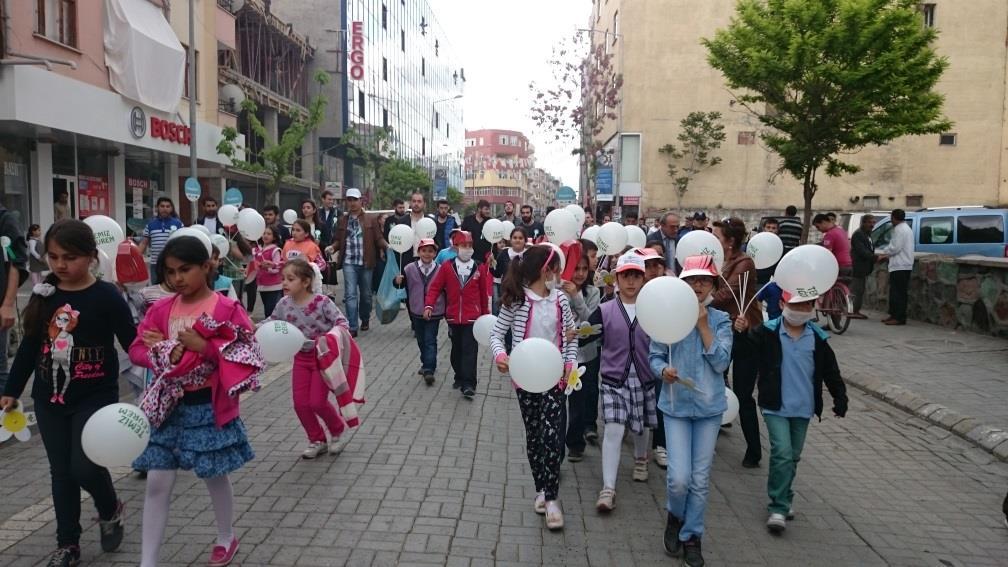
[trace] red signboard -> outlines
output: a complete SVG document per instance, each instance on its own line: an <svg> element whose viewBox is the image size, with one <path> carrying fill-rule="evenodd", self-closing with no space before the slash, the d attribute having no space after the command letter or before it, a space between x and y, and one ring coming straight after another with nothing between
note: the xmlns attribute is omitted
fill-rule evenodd
<svg viewBox="0 0 1008 567"><path fill-rule="evenodd" d="M80 218L85 218L92 215L103 215L107 216L110 214L109 191L109 187L107 177L103 177L85 176L81 175L78 179L78 212Z"/></svg>
<svg viewBox="0 0 1008 567"><path fill-rule="evenodd" d="M358 81L364 79L364 42L363 21L354 21L351 25L351 33L350 64L349 74L352 80Z"/></svg>
<svg viewBox="0 0 1008 567"><path fill-rule="evenodd" d="M635 206L639 205L640 200L640 196L634 196L630 197L622 197L622 204L625 206Z"/></svg>

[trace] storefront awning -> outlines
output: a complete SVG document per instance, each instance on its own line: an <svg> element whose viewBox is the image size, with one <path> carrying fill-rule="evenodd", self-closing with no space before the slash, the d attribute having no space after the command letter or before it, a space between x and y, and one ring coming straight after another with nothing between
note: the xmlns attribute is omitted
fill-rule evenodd
<svg viewBox="0 0 1008 567"><path fill-rule="evenodd" d="M185 77L186 54L176 35L160 9L147 0L106 0L104 37L105 59L112 88L124 96L148 106L169 113L174 113L183 93Z"/></svg>

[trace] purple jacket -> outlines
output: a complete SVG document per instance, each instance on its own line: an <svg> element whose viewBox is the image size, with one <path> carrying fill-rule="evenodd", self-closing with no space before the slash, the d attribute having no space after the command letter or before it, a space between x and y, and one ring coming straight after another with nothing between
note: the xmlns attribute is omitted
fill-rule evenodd
<svg viewBox="0 0 1008 567"><path fill-rule="evenodd" d="M419 267L419 259L406 265L403 271L406 280L407 300L408 309L410 314L417 317L422 317L425 309L425 299L430 284L440 268L437 263L426 279ZM445 298L443 293L433 307L432 319L443 318L445 311Z"/></svg>
<svg viewBox="0 0 1008 567"><path fill-rule="evenodd" d="M628 379L631 361L642 384L648 384L656 379L650 367L649 358L650 338L639 326L636 319L631 323L628 315L618 297L600 305L588 321L593 324L601 324L602 332L600 336L602 341L600 375L603 381L612 384L621 385ZM631 351L631 340L633 346Z"/></svg>

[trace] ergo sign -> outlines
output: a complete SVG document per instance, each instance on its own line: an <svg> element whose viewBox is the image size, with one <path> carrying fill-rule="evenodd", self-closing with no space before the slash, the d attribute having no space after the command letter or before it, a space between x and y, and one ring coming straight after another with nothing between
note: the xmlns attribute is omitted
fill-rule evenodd
<svg viewBox="0 0 1008 567"><path fill-rule="evenodd" d="M349 74L352 80L358 81L364 79L364 46L363 21L354 21L351 25L351 35L350 64Z"/></svg>

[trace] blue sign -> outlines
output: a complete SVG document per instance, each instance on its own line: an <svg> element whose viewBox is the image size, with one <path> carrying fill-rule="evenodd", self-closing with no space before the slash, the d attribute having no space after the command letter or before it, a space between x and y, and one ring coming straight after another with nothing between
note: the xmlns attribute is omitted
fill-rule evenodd
<svg viewBox="0 0 1008 567"><path fill-rule="evenodd" d="M198 201L201 195L201 187L198 180L192 176L186 179L184 186L184 191L187 199L192 202Z"/></svg>
<svg viewBox="0 0 1008 567"><path fill-rule="evenodd" d="M241 191L237 188L232 187L232 188L227 189L224 195L223 204L228 205L240 206L243 202L243 196Z"/></svg>
<svg viewBox="0 0 1008 567"><path fill-rule="evenodd" d="M612 200L613 190L613 171L612 167L598 167L595 180L596 196L599 200L610 201ZM605 196L609 198L601 198Z"/></svg>
<svg viewBox="0 0 1008 567"><path fill-rule="evenodd" d="M447 187L448 183L447 174L447 169L443 168L436 168L434 175L434 193L433 198L435 201L443 199L447 199Z"/></svg>

